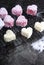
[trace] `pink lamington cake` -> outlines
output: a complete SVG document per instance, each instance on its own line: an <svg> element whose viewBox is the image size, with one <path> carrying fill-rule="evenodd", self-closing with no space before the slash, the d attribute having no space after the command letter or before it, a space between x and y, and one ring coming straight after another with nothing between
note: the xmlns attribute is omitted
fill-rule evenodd
<svg viewBox="0 0 44 65"><path fill-rule="evenodd" d="M3 19L7 14L8 16L8 10L7 12L6 8L2 7L1 9L0 7L0 18L2 18Z"/></svg>
<svg viewBox="0 0 44 65"><path fill-rule="evenodd" d="M16 5L16 6L12 8L12 14L18 16L22 14L23 12L23 10L21 6L20 5Z"/></svg>
<svg viewBox="0 0 44 65"><path fill-rule="evenodd" d="M5 27L10 27L10 28L14 26L14 20L10 15L6 15L4 19Z"/></svg>
<svg viewBox="0 0 44 65"><path fill-rule="evenodd" d="M22 15L18 17L16 21L16 25L18 26L25 27L27 25L28 21L25 17L25 16Z"/></svg>
<svg viewBox="0 0 44 65"><path fill-rule="evenodd" d="M29 15L33 15L33 16L37 14L37 5L30 5L28 6L27 7L27 12L25 12Z"/></svg>

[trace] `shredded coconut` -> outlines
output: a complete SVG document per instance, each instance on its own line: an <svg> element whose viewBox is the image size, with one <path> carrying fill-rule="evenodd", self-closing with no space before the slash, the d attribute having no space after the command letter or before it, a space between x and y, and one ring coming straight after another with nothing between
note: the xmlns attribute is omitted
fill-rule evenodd
<svg viewBox="0 0 44 65"><path fill-rule="evenodd" d="M34 49L40 52L42 52L44 49L44 37L41 38L43 39L41 39L36 42L31 44L31 45L33 48Z"/></svg>

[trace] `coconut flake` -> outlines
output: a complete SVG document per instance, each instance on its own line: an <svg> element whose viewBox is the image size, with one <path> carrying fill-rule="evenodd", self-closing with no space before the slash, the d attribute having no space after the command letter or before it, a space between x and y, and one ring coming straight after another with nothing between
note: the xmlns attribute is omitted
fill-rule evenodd
<svg viewBox="0 0 44 65"><path fill-rule="evenodd" d="M38 40L38 41L31 44L31 45L33 48L34 49L40 52L42 52L44 49L44 37L41 38L43 39Z"/></svg>

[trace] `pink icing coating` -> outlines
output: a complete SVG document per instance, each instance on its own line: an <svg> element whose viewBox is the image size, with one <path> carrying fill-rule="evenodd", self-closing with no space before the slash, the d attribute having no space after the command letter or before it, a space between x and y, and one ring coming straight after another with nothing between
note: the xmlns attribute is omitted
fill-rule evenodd
<svg viewBox="0 0 44 65"><path fill-rule="evenodd" d="M27 24L28 20L22 15L21 16L20 15L16 21L16 25L18 26L25 27Z"/></svg>
<svg viewBox="0 0 44 65"><path fill-rule="evenodd" d="M38 14L37 13L37 5L30 5L28 6L27 7L27 14L34 15Z"/></svg>
<svg viewBox="0 0 44 65"><path fill-rule="evenodd" d="M14 25L14 20L10 15L6 15L4 19L5 27L13 27Z"/></svg>
<svg viewBox="0 0 44 65"><path fill-rule="evenodd" d="M3 18L8 14L8 11L5 9L7 8L2 7L1 9L0 7L0 18L4 19Z"/></svg>
<svg viewBox="0 0 44 65"><path fill-rule="evenodd" d="M12 8L12 14L15 15L20 16L23 12L22 7L20 5L16 5L16 6Z"/></svg>

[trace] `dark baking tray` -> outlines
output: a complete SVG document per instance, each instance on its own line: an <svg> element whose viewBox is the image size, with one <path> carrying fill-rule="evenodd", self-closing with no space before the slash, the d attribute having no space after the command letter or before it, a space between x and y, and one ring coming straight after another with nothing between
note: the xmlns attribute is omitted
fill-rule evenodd
<svg viewBox="0 0 44 65"><path fill-rule="evenodd" d="M15 32L17 37L16 41L11 41L10 43L6 43L6 42L4 42L4 40L3 40L3 35L6 32L7 28L4 28L0 31L0 65L35 65L36 63L37 58L38 58L39 54L38 51L36 51L31 48L31 43L33 42L33 43L35 42L41 38L42 38L42 36L44 36L44 32L41 33L38 32L33 28L34 24L36 21L42 21L43 19L42 17L39 16L35 16L33 17L33 16L28 16L28 15L26 15L25 11L26 11L26 7L27 7L27 5L29 5L29 4L36 4L38 6L38 12L42 12L44 10L44 0L0 0L0 7L4 7L7 8L7 9L10 15L13 16L16 21L16 19L18 17L14 16L11 14L11 8L17 4L20 4L22 7L24 11L23 15L25 15L29 22L28 25L26 27L31 26L32 28L34 29L34 32L31 38L27 40L25 37L21 36L20 31L22 29L20 27L17 27L16 24L15 27L11 28L11 30L13 30L13 32ZM10 28L9 29L10 29ZM38 61L37 61L38 62Z"/></svg>

